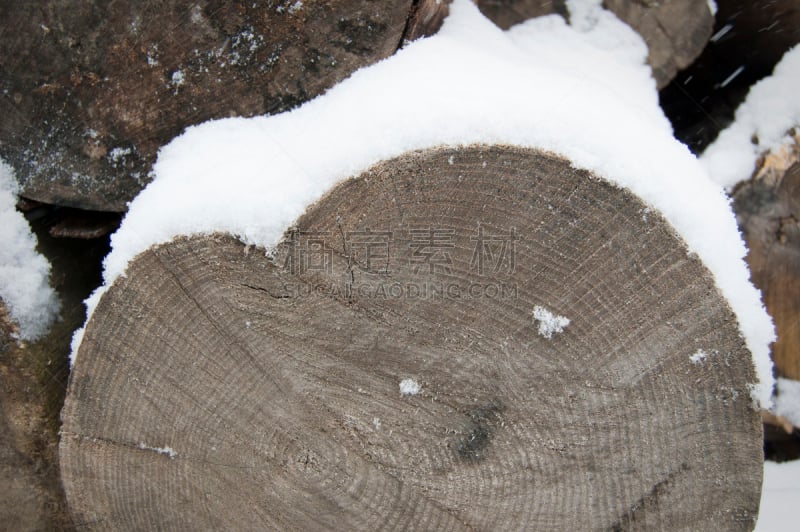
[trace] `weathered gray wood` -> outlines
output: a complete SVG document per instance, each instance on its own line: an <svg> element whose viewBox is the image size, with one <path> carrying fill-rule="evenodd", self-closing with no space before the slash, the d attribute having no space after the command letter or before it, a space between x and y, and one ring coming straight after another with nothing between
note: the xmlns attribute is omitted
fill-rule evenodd
<svg viewBox="0 0 800 532"><path fill-rule="evenodd" d="M224 235L177 240L141 254L98 304L78 353L63 414L61 463L64 485L75 520L91 529L373 529L585 530L589 529L750 530L757 512L761 478L761 423L745 387L755 376L734 317L703 265L689 253L667 224L632 195L544 153L508 147L471 147L410 153L377 166L336 188L307 211L271 258ZM543 337L531 313L539 305L572 320L563 332ZM422 387L417 395L401 395L399 383L411 377ZM690 356L701 348L710 354L704 364L692 364ZM389 250L374 244L389 235Z"/></svg>
<svg viewBox="0 0 800 532"><path fill-rule="evenodd" d="M0 3L0 155L15 168L25 197L49 203L94 210L120 211L150 179L148 175L158 149L189 125L215 118L282 112L322 93L357 69L392 54L400 44L412 1L330 0L323 1L267 0L70 1L36 0Z"/></svg>

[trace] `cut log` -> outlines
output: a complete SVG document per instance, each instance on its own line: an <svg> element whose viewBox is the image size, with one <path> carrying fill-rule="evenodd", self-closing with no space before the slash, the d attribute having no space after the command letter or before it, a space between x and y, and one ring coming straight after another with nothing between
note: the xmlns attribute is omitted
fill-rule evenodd
<svg viewBox="0 0 800 532"><path fill-rule="evenodd" d="M700 55L712 35L714 24L714 17L710 12L708 0L669 0L661 1L639 0L604 0L604 6L637 31L647 43L649 51L648 62L651 66L659 89L665 87L679 71L687 67Z"/></svg>
<svg viewBox="0 0 800 532"><path fill-rule="evenodd" d="M749 400L747 384L756 378L736 320L706 269L665 222L635 197L549 154L510 147L472 147L411 152L342 183L309 209L274 252L250 248L225 235L182 238L143 252L98 303L78 352L64 409L60 456L65 491L76 522L90 529L434 529L535 530L634 529L751 530L758 510L762 456L761 419ZM709 354L701 363L691 358L700 348Z"/></svg>
<svg viewBox="0 0 800 532"><path fill-rule="evenodd" d="M15 167L25 197L53 204L91 210L124 211L126 205L147 182L157 149L190 125L218 117L259 115L287 110L319 94L357 69L393 54L400 44L412 1L380 2L365 0L336 0L304 3L291 0L190 1L186 0L153 1L77 2L40 0L0 3L0 157Z"/></svg>
<svg viewBox="0 0 800 532"><path fill-rule="evenodd" d="M795 380L800 380L800 135L796 135L795 143L765 156L752 179L740 185L734 192L734 208L749 251L747 258L752 274L753 283L762 291L765 304L775 323L778 340L772 345L772 356L778 375Z"/></svg>
<svg viewBox="0 0 800 532"><path fill-rule="evenodd" d="M568 12L565 0L476 0L476 4L483 13L502 29L507 29L528 19L554 14L558 14L567 20Z"/></svg>

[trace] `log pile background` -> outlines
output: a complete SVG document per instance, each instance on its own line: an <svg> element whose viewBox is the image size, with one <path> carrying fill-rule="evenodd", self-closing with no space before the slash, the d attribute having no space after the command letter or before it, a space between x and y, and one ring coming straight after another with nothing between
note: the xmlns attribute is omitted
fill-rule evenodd
<svg viewBox="0 0 800 532"><path fill-rule="evenodd" d="M300 12L291 1L225 2L126 2L41 2L0 2L0 155L15 168L23 189L19 209L25 211L40 240L41 251L54 263L54 283L64 303L65 319L43 341L22 348L10 340L10 324L3 325L0 343L0 369L3 377L1 430L11 436L0 442L0 475L15 479L0 496L0 518L20 529L69 529L74 525L65 511L55 452L59 414L66 387L70 332L84 320L81 302L99 282L99 265L125 205L147 182L157 149L188 126L213 118L277 113L296 106L321 93L357 69L393 54L406 41L435 33L447 11L447 2L406 0L386 3L354 0L308 1ZM662 106L676 128L676 135L698 153L729 122L751 83L769 73L784 51L800 41L800 12L792 0L718 0L719 12L713 21L704 0L673 0L657 3L628 0L608 0L605 5L640 32L651 48L649 60L661 91ZM797 328L798 275L798 166L796 153L768 155L752 180L735 190L735 208L752 254L747 258L780 332L774 358L780 375L800 380L800 333ZM563 1L478 0L479 7L502 28L544 14L567 14ZM739 65L747 66L741 75L724 88L719 85ZM708 39L731 22L736 28L715 42ZM783 444L797 445L791 436Z"/></svg>

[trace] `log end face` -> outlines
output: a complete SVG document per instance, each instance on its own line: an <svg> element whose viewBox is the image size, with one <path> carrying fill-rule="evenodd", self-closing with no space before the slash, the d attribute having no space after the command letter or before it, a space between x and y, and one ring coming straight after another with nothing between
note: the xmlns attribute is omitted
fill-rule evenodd
<svg viewBox="0 0 800 532"><path fill-rule="evenodd" d="M746 392L753 373L733 315L714 287L713 279L658 215L643 216L644 205L633 196L571 167L568 162L533 150L478 146L415 152L381 164L336 188L309 209L271 259L225 235L180 239L142 254L103 298L88 325L75 368L65 409L62 469L67 493L77 515L115 526L152 528L187 518L198 526L372 529L405 525L421 528L583 528L600 525L701 528L706 525L748 529L757 510L761 475L761 425ZM546 309L559 326L542 335L534 308Z"/></svg>

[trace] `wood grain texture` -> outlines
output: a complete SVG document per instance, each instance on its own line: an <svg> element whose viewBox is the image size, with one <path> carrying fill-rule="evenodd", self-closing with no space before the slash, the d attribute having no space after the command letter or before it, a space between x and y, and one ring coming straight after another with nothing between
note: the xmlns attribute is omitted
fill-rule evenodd
<svg viewBox="0 0 800 532"><path fill-rule="evenodd" d="M158 149L191 125L218 118L272 114L288 110L324 92L356 70L393 54L400 45L412 1L377 2L370 0L235 0L101 1L35 0L23 2L0 2L0 138L0 155L15 168L24 196L44 202L84 209L121 212L151 178L149 174Z"/></svg>
<svg viewBox="0 0 800 532"><path fill-rule="evenodd" d="M689 253L667 224L632 195L542 152L506 147L471 147L407 153L341 184L309 209L270 256L224 235L180 239L142 253L102 299L88 327L75 364L63 416L61 463L65 490L76 522L88 529L463 530L751 530L758 507L761 478L761 424L747 393L754 373L734 317L703 265ZM536 305L572 320L563 331L545 339L531 316ZM422 387L418 395L400 395L399 382L412 378ZM389 232L390 250L366 245ZM710 354L702 365L689 360L700 348ZM502 242L513 242L513 256L501 253ZM152 449L167 447L175 451L174 458Z"/></svg>
<svg viewBox="0 0 800 532"><path fill-rule="evenodd" d="M795 134L795 143L765 155L752 179L740 185L734 193L734 206L740 226L748 247L747 260L751 270L754 284L762 291L765 304L775 323L778 340L772 345L772 356L778 375L800 381L800 134Z"/></svg>

